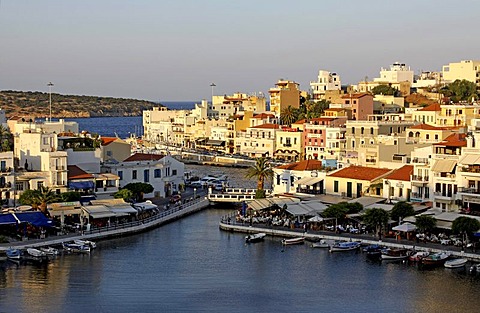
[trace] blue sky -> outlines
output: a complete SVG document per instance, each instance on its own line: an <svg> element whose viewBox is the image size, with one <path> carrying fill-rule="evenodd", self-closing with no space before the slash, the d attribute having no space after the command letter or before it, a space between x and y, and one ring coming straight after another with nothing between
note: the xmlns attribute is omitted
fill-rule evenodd
<svg viewBox="0 0 480 313"><path fill-rule="evenodd" d="M215 82L214 94L230 94L237 91L248 93L261 91L265 93L281 78L297 81L302 89L308 89L310 81L315 80L319 69L334 71L341 75L342 83L356 83L366 77L377 77L381 67L387 67L395 61L406 63L417 73L422 70L440 70L443 65L465 59L480 59L476 16L480 10L480 1L470 0L445 1L441 0L362 0L327 1L317 0L290 1L250 0L87 0L77 1L55 0L0 0L0 89L48 91L47 82L54 82L53 93L107 96L156 100L185 100L198 101L211 97L210 83Z"/></svg>

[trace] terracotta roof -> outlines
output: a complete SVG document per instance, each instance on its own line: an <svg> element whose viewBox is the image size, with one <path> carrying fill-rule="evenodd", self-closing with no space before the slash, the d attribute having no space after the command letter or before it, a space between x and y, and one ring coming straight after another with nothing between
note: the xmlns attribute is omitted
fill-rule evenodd
<svg viewBox="0 0 480 313"><path fill-rule="evenodd" d="M251 118L269 118L267 117L273 118L276 116L272 114L262 113L260 114L255 115Z"/></svg>
<svg viewBox="0 0 480 313"><path fill-rule="evenodd" d="M371 94L367 93L357 93L353 94L349 94L342 96L342 99L351 99L356 98L356 99L366 96L370 96L374 97Z"/></svg>
<svg viewBox="0 0 480 313"><path fill-rule="evenodd" d="M94 178L93 174L90 174L86 172L77 166L75 165L69 165L67 166L67 170L68 172L67 177L69 180L78 179L92 179Z"/></svg>
<svg viewBox="0 0 480 313"><path fill-rule="evenodd" d="M301 171L305 171L318 170L323 167L322 166L322 162L318 160L305 160L303 161L297 162L284 165L277 167L279 169L283 169Z"/></svg>
<svg viewBox="0 0 480 313"><path fill-rule="evenodd" d="M406 181L410 181L410 176L413 174L414 166L410 165L404 165L404 166L400 168L395 170L391 173L384 177L385 179L398 180Z"/></svg>
<svg viewBox="0 0 480 313"><path fill-rule="evenodd" d="M279 127L279 125L277 124L273 124L270 123L266 124L258 125L250 128L257 128L274 129L278 129Z"/></svg>
<svg viewBox="0 0 480 313"><path fill-rule="evenodd" d="M101 138L102 144L103 146L107 146L108 145L118 139L116 138L118 137L103 137Z"/></svg>
<svg viewBox="0 0 480 313"><path fill-rule="evenodd" d="M431 125L425 124L418 124L420 125L411 126L410 129L414 129L431 130L450 130L450 128L448 127L436 127Z"/></svg>
<svg viewBox="0 0 480 313"><path fill-rule="evenodd" d="M161 159L165 156L164 155L156 154L149 154L141 153L137 153L133 155L132 155L123 161L124 162L144 161L156 161Z"/></svg>
<svg viewBox="0 0 480 313"><path fill-rule="evenodd" d="M441 111L441 107L440 104L436 103L435 103L418 110L419 111Z"/></svg>
<svg viewBox="0 0 480 313"><path fill-rule="evenodd" d="M357 166L349 166L331 174L326 176L334 177L345 178L360 180L372 181L392 171L389 169L377 168Z"/></svg>
<svg viewBox="0 0 480 313"><path fill-rule="evenodd" d="M457 133L454 133L446 138L442 141L438 143L434 144L435 145L450 147L465 147L467 144L465 137L466 139L466 134L462 133L461 134Z"/></svg>

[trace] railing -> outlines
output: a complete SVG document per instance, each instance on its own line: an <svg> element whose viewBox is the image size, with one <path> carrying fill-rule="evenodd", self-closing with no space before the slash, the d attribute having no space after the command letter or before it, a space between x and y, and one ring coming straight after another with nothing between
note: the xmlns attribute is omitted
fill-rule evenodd
<svg viewBox="0 0 480 313"><path fill-rule="evenodd" d="M453 192L434 192L434 196L438 197L442 197L453 198L454 196Z"/></svg>
<svg viewBox="0 0 480 313"><path fill-rule="evenodd" d="M411 180L413 181L428 182L429 180L429 176L413 175L411 175Z"/></svg>
<svg viewBox="0 0 480 313"><path fill-rule="evenodd" d="M458 190L458 192L462 193L479 194L480 194L480 189L474 188L463 187L459 187Z"/></svg>
<svg viewBox="0 0 480 313"><path fill-rule="evenodd" d="M8 173L12 172L12 168L10 167L2 167L4 168L0 168L0 172L3 173Z"/></svg>

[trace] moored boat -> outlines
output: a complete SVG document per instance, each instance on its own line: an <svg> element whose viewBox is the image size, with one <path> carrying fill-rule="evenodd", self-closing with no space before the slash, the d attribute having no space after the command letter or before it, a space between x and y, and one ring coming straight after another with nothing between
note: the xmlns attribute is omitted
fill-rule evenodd
<svg viewBox="0 0 480 313"><path fill-rule="evenodd" d="M265 233L258 233L254 234L250 234L246 236L245 235L245 239L246 243L252 243L262 241L266 235Z"/></svg>
<svg viewBox="0 0 480 313"><path fill-rule="evenodd" d="M476 274L480 273L480 263L476 263L471 266L470 265L469 272L472 274Z"/></svg>
<svg viewBox="0 0 480 313"><path fill-rule="evenodd" d="M51 247L42 247L39 249L48 255L57 255L58 253L58 249Z"/></svg>
<svg viewBox="0 0 480 313"><path fill-rule="evenodd" d="M468 259L464 258L456 258L458 259L454 259L446 261L444 265L447 268L457 268L464 267L465 265L468 261Z"/></svg>
<svg viewBox="0 0 480 313"><path fill-rule="evenodd" d="M15 259L19 260L21 257L21 250L17 249L9 248L11 249L7 249L6 252L7 258L11 259Z"/></svg>
<svg viewBox="0 0 480 313"><path fill-rule="evenodd" d="M295 238L287 239L283 239L282 242L283 245L288 245L303 244L305 240L303 237L297 237Z"/></svg>
<svg viewBox="0 0 480 313"><path fill-rule="evenodd" d="M358 249L360 246L361 245L360 242L339 242L330 247L330 252L335 252L350 251Z"/></svg>
<svg viewBox="0 0 480 313"><path fill-rule="evenodd" d="M429 256L430 253L426 251L418 251L413 254L409 256L409 261L414 262L421 262L422 259Z"/></svg>
<svg viewBox="0 0 480 313"><path fill-rule="evenodd" d="M407 259L411 253L408 249L402 248L390 248L383 251L382 250L381 259L384 260L400 260Z"/></svg>
<svg viewBox="0 0 480 313"><path fill-rule="evenodd" d="M367 257L376 258L376 257L380 257L381 253L384 248L383 246L377 244L374 244L366 246L362 250L365 254L366 252Z"/></svg>
<svg viewBox="0 0 480 313"><path fill-rule="evenodd" d="M82 253L89 253L91 250L90 246L77 244L75 243L63 243L63 249L69 252Z"/></svg>
<svg viewBox="0 0 480 313"><path fill-rule="evenodd" d="M441 265L445 263L450 256L451 254L452 253L445 251L441 252L440 252L432 254L422 259L421 263L425 265Z"/></svg>
<svg viewBox="0 0 480 313"><path fill-rule="evenodd" d="M311 246L313 248L329 248L330 246L330 244L326 241L322 239L318 242L313 243Z"/></svg>
<svg viewBox="0 0 480 313"><path fill-rule="evenodd" d="M92 241L87 240L83 240L77 239L73 241L75 242L73 243L80 245L88 246L92 249L96 248L96 243Z"/></svg>
<svg viewBox="0 0 480 313"><path fill-rule="evenodd" d="M38 249L34 248L27 248L27 252L29 256L37 258L41 258L46 257L46 253Z"/></svg>

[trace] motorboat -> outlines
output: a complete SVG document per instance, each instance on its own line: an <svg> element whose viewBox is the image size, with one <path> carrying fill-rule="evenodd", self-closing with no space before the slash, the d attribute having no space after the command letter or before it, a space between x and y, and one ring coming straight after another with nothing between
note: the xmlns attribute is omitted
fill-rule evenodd
<svg viewBox="0 0 480 313"><path fill-rule="evenodd" d="M12 248L6 250L6 254L8 259L17 259L17 260L21 259L21 254L22 256L21 250Z"/></svg>
<svg viewBox="0 0 480 313"><path fill-rule="evenodd" d="M89 253L91 250L90 246L78 244L76 243L62 243L64 250L69 251L67 252L82 253Z"/></svg>
<svg viewBox="0 0 480 313"><path fill-rule="evenodd" d="M382 250L381 259L384 260L400 260L407 259L411 253L412 252L407 249L403 248L390 248L383 251Z"/></svg>
<svg viewBox="0 0 480 313"><path fill-rule="evenodd" d="M350 251L355 250L359 248L361 244L360 242L338 242L331 246L329 251L332 252Z"/></svg>
<svg viewBox="0 0 480 313"><path fill-rule="evenodd" d="M366 253L367 257L373 257L371 258L380 257L381 253L384 248L383 246L377 244L373 244L367 246L362 249L363 252Z"/></svg>
<svg viewBox="0 0 480 313"><path fill-rule="evenodd" d="M314 248L329 248L330 246L330 245L327 241L322 239L318 242L312 243L311 247Z"/></svg>
<svg viewBox="0 0 480 313"><path fill-rule="evenodd" d="M51 247L43 247L39 249L45 253L45 254L50 255L58 255L58 249Z"/></svg>
<svg viewBox="0 0 480 313"><path fill-rule="evenodd" d="M451 253L446 251L442 251L444 252L440 252L432 254L422 259L421 263L425 265L440 265L444 264L451 255Z"/></svg>
<svg viewBox="0 0 480 313"><path fill-rule="evenodd" d="M34 248L27 248L27 252L29 256L37 258L41 258L46 257L46 253L38 249Z"/></svg>
<svg viewBox="0 0 480 313"><path fill-rule="evenodd" d="M245 235L245 239L246 243L252 243L262 241L266 235L265 233L258 233L254 234L250 234L246 236Z"/></svg>
<svg viewBox="0 0 480 313"><path fill-rule="evenodd" d="M455 259L449 260L444 263L444 266L447 268L457 268L464 267L465 265L468 261L468 259L464 258L459 258Z"/></svg>
<svg viewBox="0 0 480 313"><path fill-rule="evenodd" d="M92 249L96 248L96 243L92 241L87 240L83 240L78 239L74 240L74 242L75 244L88 246Z"/></svg>
<svg viewBox="0 0 480 313"><path fill-rule="evenodd" d="M421 262L421 260L430 255L430 252L424 251L418 251L409 256L409 261L414 262Z"/></svg>
<svg viewBox="0 0 480 313"><path fill-rule="evenodd" d="M282 242L283 245L288 245L303 244L305 240L305 238L303 237L298 237L294 238L288 239L283 239Z"/></svg>

